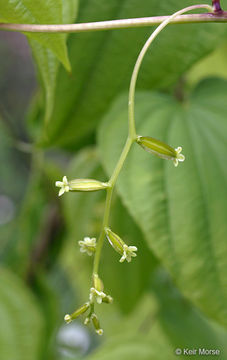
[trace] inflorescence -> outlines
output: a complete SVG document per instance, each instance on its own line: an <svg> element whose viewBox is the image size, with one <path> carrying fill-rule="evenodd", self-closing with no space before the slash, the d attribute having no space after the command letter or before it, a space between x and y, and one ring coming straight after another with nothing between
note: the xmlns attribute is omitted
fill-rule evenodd
<svg viewBox="0 0 227 360"><path fill-rule="evenodd" d="M106 202L103 220L103 224L100 233L98 241L93 237L86 237L78 242L80 247L80 251L90 256L94 255L94 264L92 276L92 285L90 289L88 301L72 313L71 315L67 314L64 319L68 323L82 315L87 313L84 324L92 324L97 334L102 335L103 331L96 313L95 312L95 305L105 303L109 304L113 302L113 298L104 292L104 285L98 274L98 270L103 242L106 238L115 251L121 256L119 260L120 264L125 261L131 262L132 258L137 256L137 246L129 246L123 241L119 235L112 231L109 225L109 219L112 195L115 184L132 144L136 143L146 151L162 159L173 161L174 166L177 167L179 162L183 162L186 158L181 153L182 147L174 148L167 144L161 141L148 136L140 136L136 134L134 115L134 100L136 81L141 64L144 56L151 43L164 27L176 16L188 11L198 8L204 7L209 9L209 5L196 5L181 10L173 14L156 28L144 45L138 57L132 74L129 91L128 111L129 115L129 126L128 137L123 150L113 173L108 182L103 182L91 179L77 179L68 181L65 175L62 181L56 181L56 186L60 188L59 192L59 196L63 195L65 192L78 191L86 192L104 190L106 191Z"/></svg>
<svg viewBox="0 0 227 360"><path fill-rule="evenodd" d="M95 303L100 304L104 303L109 304L113 302L113 298L104 292L104 286L102 281L99 277L97 273L93 272L92 279L92 284L89 295L89 300L71 314L72 315L66 314L64 320L68 323L82 315L88 313L84 321L84 325L92 324L97 334L102 335L104 330L101 328L99 320L94 310ZM175 149L168 145L160 141L150 137L137 136L135 140L144 150L166 160L172 160L175 166L177 166L179 161L181 162L185 160L185 156L181 154L182 148L180 147ZM59 196L60 196L66 192L73 191L94 191L108 189L112 186L108 183L90 179L77 179L69 181L65 175L62 181L56 181L56 186L60 187ZM137 256L137 246L129 246L115 233L108 227L105 226L103 230L106 237L109 243L116 252L121 256L119 260L120 264L125 261L131 262L132 258ZM80 251L90 256L95 255L97 247L96 238L84 237L84 239L79 241Z"/></svg>

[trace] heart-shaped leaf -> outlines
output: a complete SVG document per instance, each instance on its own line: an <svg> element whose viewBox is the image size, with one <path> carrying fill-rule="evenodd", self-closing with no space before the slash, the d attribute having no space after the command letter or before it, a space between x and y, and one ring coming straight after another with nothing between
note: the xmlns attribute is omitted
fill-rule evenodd
<svg viewBox="0 0 227 360"><path fill-rule="evenodd" d="M225 136L227 129L226 112L227 90L227 82L219 80L212 80L203 82L185 102L181 103L176 99L168 95L148 92L137 94L136 111L136 118L139 135L151 136L166 142L174 147L183 146L183 153L186 157L185 162L180 164L178 168L174 168L172 161L160 159L147 153L136 144L130 153L118 183L118 189L123 201L144 233L150 246L168 269L178 286L186 296L208 315L223 324L227 324L227 289L226 285L227 267L227 224L226 220L227 206L227 171L226 164L227 144ZM123 96L115 103L110 112L105 118L99 133L100 152L106 169L111 173L121 152L127 133L127 96Z"/></svg>
<svg viewBox="0 0 227 360"><path fill-rule="evenodd" d="M51 49L44 46L36 40L32 38L29 41L32 51L35 60L38 68L45 95L45 106L44 123L47 123L51 116L53 111L54 103L54 99L57 77L58 72L59 68L59 61L55 53ZM77 4L78 0L68 0L67 2L63 2L63 14L62 23L70 23L74 21L76 12ZM43 123L42 118L39 122ZM65 40L67 37L65 33Z"/></svg>

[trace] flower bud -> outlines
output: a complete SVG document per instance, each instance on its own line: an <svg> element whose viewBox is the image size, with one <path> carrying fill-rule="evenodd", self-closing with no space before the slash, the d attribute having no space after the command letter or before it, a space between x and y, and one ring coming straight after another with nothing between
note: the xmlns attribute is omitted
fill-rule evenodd
<svg viewBox="0 0 227 360"><path fill-rule="evenodd" d="M102 302L107 303L105 304L109 304L113 303L113 299L110 295L106 295L102 300Z"/></svg>
<svg viewBox="0 0 227 360"><path fill-rule="evenodd" d="M104 288L104 286L102 281L99 277L98 274L94 274L93 277L93 281L94 287L97 291L102 292Z"/></svg>
<svg viewBox="0 0 227 360"><path fill-rule="evenodd" d="M99 321L97 316L94 312L91 316L91 318L92 322L97 334L101 336L102 334L103 336L103 329L101 329Z"/></svg>
<svg viewBox="0 0 227 360"><path fill-rule="evenodd" d="M59 192L59 196L63 195L65 192L74 191L82 191L86 192L91 191L95 191L105 189L108 187L108 183L97 181L99 180L87 179L77 179L69 181L68 180L66 176L64 176L62 181L56 181L55 185L60 188Z"/></svg>
<svg viewBox="0 0 227 360"><path fill-rule="evenodd" d="M149 137L138 136L136 140L136 141L142 148L148 152L153 154L163 159L172 160L173 160L175 166L177 166L179 161L181 162L185 160L185 156L179 153L183 150L181 149L183 148L179 147L175 149L170 146L167 144L159 140Z"/></svg>
<svg viewBox="0 0 227 360"><path fill-rule="evenodd" d="M116 251L120 254L122 255L123 249L124 244L125 244L121 238L109 228L105 228L105 232L108 240L110 244L114 249Z"/></svg>
<svg viewBox="0 0 227 360"><path fill-rule="evenodd" d="M91 304L87 302L70 315L68 314L65 315L64 319L66 323L70 323L71 321L75 319L79 316L84 313L89 309L90 305Z"/></svg>
<svg viewBox="0 0 227 360"><path fill-rule="evenodd" d="M105 228L105 232L108 240L112 247L122 256L120 260L118 261L123 262L125 261L123 260L127 260L127 262L130 262L132 257L138 256L135 253L136 250L137 252L137 247L133 246L129 246L125 244L123 240L115 233L110 229L109 228Z"/></svg>
<svg viewBox="0 0 227 360"><path fill-rule="evenodd" d="M91 191L96 191L100 190L105 189L108 187L108 184L104 182L101 182L97 180L89 179L77 179L69 181L69 186L71 191L86 191L84 192Z"/></svg>

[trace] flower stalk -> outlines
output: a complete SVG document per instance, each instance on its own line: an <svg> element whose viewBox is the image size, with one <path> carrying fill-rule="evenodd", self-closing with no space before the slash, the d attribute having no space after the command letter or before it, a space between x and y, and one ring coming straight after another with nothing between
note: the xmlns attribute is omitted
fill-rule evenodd
<svg viewBox="0 0 227 360"><path fill-rule="evenodd" d="M128 136L121 154L108 183L103 183L95 181L97 186L101 186L101 189L106 189L106 199L102 226L97 243L94 238L86 238L79 243L83 252L94 253L94 258L92 278L92 284L90 291L89 302L84 305L71 315L66 315L65 320L69 322L90 308L90 312L88 316L85 320L85 324L92 323L98 335L103 335L98 318L94 311L95 300L99 304L104 302L111 303L113 299L104 292L104 285L98 274L102 248L105 237L107 238L113 248L121 255L120 262L126 261L130 262L132 257L135 257L137 249L135 246L127 246L122 239L109 228L109 221L112 196L115 185L121 170L124 164L133 143L136 142L146 150L162 158L173 161L176 167L179 161L184 161L184 156L180 153L182 149L181 146L175 149L168 145L156 139L146 136L138 136L136 131L134 106L135 98L135 91L138 74L145 55L148 49L154 40L163 29L171 22L184 13L192 10L204 8L212 12L212 7L208 5L195 5L183 9L166 18L156 29L151 35L145 43L138 57L132 73L129 90L128 107ZM75 185L75 181L68 182L65 176L62 181L55 184L60 187L60 193L68 192Z"/></svg>

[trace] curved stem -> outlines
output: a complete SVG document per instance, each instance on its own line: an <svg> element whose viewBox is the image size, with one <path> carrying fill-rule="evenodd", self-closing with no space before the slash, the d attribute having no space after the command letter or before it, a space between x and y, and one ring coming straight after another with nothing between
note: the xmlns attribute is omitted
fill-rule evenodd
<svg viewBox="0 0 227 360"><path fill-rule="evenodd" d="M126 142L116 166L111 177L109 181L109 187L107 190L106 202L105 206L103 222L102 227L98 241L95 256L94 258L93 275L98 273L99 264L100 260L103 243L105 236L105 229L108 225L111 205L112 196L115 184L129 152L131 147L133 143L136 139L136 133L134 111L134 106L135 88L139 70L143 59L148 49L152 42L163 29L175 18L182 13L190 11L195 9L204 8L209 10L213 9L208 5L196 5L188 7L176 12L161 23L148 39L142 49L138 57L132 74L129 91L128 112L129 112L128 127L128 136Z"/></svg>
<svg viewBox="0 0 227 360"><path fill-rule="evenodd" d="M135 88L137 79L141 64L146 53L148 49L153 41L162 30L175 18L183 13L190 11L195 9L204 8L208 10L212 10L212 8L208 5L196 5L188 7L187 7L178 11L169 17L161 23L151 35L146 42L143 47L138 57L132 74L129 91L128 109L129 123L129 133L131 137L135 137L136 136L134 108Z"/></svg>

